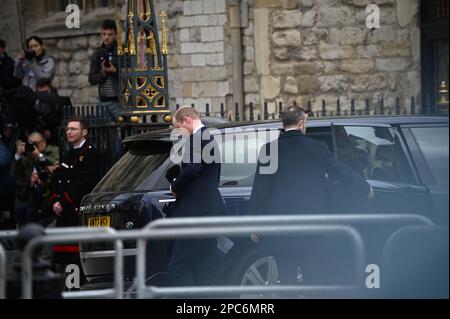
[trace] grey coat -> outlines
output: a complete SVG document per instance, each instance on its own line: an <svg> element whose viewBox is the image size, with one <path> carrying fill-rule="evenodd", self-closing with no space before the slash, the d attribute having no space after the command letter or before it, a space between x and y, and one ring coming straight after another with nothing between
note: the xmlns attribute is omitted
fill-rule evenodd
<svg viewBox="0 0 450 319"><path fill-rule="evenodd" d="M56 63L54 58L49 55L45 53L41 60L37 61L35 58L31 61L27 60L23 60L23 61L16 59L15 63L14 72L14 77L22 80L22 84L29 87L34 91L36 91L36 87L37 81L43 78L47 78L52 81L54 79L56 72Z"/></svg>

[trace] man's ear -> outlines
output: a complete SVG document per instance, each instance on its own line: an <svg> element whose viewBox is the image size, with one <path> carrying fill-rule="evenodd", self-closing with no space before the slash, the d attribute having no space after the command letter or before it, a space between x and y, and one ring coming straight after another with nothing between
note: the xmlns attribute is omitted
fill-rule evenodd
<svg viewBox="0 0 450 319"><path fill-rule="evenodd" d="M86 137L88 133L88 130L87 129L83 129L82 132L83 137Z"/></svg>

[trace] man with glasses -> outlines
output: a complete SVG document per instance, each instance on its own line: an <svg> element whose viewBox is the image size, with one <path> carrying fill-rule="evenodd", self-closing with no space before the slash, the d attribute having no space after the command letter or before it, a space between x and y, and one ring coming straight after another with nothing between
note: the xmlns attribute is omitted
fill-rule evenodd
<svg viewBox="0 0 450 319"><path fill-rule="evenodd" d="M52 183L52 194L50 200L53 212L56 217L56 227L74 227L79 226L79 209L82 198L87 194L90 193L99 180L100 164L100 154L88 139L88 127L86 122L81 118L73 118L68 121L66 132L67 140L71 147L63 156L60 164L54 173ZM79 264L79 251L78 244L60 246L53 246L54 258L54 262L62 264Z"/></svg>

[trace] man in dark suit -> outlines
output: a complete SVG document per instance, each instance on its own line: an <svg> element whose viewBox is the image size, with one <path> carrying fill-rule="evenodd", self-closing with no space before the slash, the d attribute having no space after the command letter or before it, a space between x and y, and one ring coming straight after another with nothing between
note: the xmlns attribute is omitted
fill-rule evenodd
<svg viewBox="0 0 450 319"><path fill-rule="evenodd" d="M279 150L277 154L270 154L272 160L278 160L278 170L273 174L260 174L261 164L259 160L253 186L251 198L251 214L328 214L332 212L330 191L328 179L341 182L355 194L362 197L372 194L370 186L364 178L356 173L349 167L339 162L331 155L326 144L322 142L305 136L307 123L307 115L304 110L298 107L291 107L283 114L282 118L284 129L278 140L264 146L261 151Z"/></svg>
<svg viewBox="0 0 450 319"><path fill-rule="evenodd" d="M373 194L371 187L364 178L356 173L349 167L339 162L331 155L326 144L320 141L305 136L307 123L307 115L304 110L298 107L291 107L283 113L282 118L284 129L278 140L265 145L261 150L251 195L250 212L255 215L328 214L332 213L331 195L329 187L329 179L340 182L354 194L362 198L367 196L371 198ZM320 237L297 240L291 237L276 238L267 240L261 239L255 234L251 239L261 242L263 248L274 252L280 271L280 280L285 284L297 284L299 276L298 270L300 266L304 283L317 283L317 279L322 281L326 272L318 265L327 265L322 260L320 245L325 244ZM260 172L263 151L269 154L271 161L278 160L278 170L272 174L264 174ZM286 247L296 247L290 250Z"/></svg>
<svg viewBox="0 0 450 319"><path fill-rule="evenodd" d="M181 107L174 116L173 123L175 130L183 135L186 143L180 173L171 185L171 190L176 197L176 201L171 209L170 216L176 217L211 216L221 214L223 210L223 202L218 188L220 177L220 155L214 138L202 123L198 114L193 107ZM174 246L171 258L169 262L169 273L171 285L178 286L192 286L216 283L214 271L216 267L215 263L217 243L216 239L203 239L201 240L176 240ZM209 151L204 151L206 147Z"/></svg>

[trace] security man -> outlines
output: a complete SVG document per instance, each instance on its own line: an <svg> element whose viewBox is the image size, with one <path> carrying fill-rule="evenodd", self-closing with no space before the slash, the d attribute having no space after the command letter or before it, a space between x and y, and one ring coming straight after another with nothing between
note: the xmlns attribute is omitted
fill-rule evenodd
<svg viewBox="0 0 450 319"><path fill-rule="evenodd" d="M83 196L91 192L95 186L99 179L100 163L99 153L93 145L87 140L88 130L87 122L80 118L73 118L68 121L66 132L67 139L71 146L70 150L63 157L60 162L60 166L55 170L52 183L52 195L50 199L55 214L57 218L56 227L70 227L79 226L79 207ZM55 257L54 261L57 263L74 263L73 256L77 262L78 253L79 249L77 244L73 245L59 246L54 246Z"/></svg>

